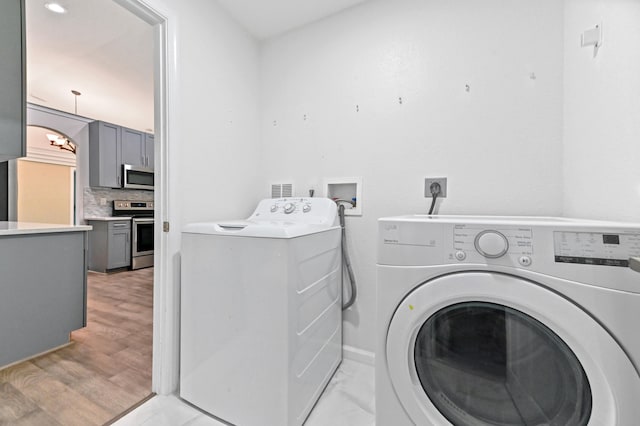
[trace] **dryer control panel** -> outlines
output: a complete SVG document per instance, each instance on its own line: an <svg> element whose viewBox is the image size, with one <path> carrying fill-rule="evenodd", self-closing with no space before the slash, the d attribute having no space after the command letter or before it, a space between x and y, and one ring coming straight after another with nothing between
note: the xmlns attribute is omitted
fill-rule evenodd
<svg viewBox="0 0 640 426"><path fill-rule="evenodd" d="M399 266L444 266L446 271L461 271L471 269L492 270L514 274L538 274L601 287L640 294L639 274L628 267L630 258L640 258L640 224L542 217L433 216L423 215L398 216L379 219L378 265Z"/></svg>
<svg viewBox="0 0 640 426"><path fill-rule="evenodd" d="M474 224L455 224L453 228L453 251L449 255L449 259L458 261L471 260L508 258L521 264L527 266L531 264L534 252L533 247L533 230L529 227L519 227L513 226L491 227Z"/></svg>
<svg viewBox="0 0 640 426"><path fill-rule="evenodd" d="M501 257L496 253L486 253L485 244L490 249L495 247L495 251L500 248L500 239L504 244L504 249L501 255L508 254L533 255L533 233L531 228L522 227L514 228L498 228L494 229L490 228L478 226L460 224L454 226L453 234L454 244L454 249L458 250L469 251L476 250L487 257Z"/></svg>
<svg viewBox="0 0 640 426"><path fill-rule="evenodd" d="M592 265L599 265L629 267L629 257L640 256L640 234L610 233L582 232L572 232L556 231L554 235L554 247L555 263L570 263Z"/></svg>

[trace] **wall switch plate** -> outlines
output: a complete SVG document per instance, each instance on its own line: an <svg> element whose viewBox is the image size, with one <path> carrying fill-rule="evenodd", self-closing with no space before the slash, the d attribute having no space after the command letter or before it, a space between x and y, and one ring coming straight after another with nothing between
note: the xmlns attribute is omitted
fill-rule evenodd
<svg viewBox="0 0 640 426"><path fill-rule="evenodd" d="M440 184L441 191L437 198L446 198L447 194L447 177L441 177L439 178L425 178L425 182L424 197L427 198L432 198L432 196L430 188L432 183L436 183Z"/></svg>
<svg viewBox="0 0 640 426"><path fill-rule="evenodd" d="M100 198L100 205L102 206L106 206L107 204L107 199L105 198Z"/></svg>

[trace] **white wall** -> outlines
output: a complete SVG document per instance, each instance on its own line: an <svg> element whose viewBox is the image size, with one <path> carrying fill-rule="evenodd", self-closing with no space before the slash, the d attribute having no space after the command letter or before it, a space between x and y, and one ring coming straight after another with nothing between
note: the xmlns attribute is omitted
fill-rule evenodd
<svg viewBox="0 0 640 426"><path fill-rule="evenodd" d="M177 78L177 97L169 100L177 114L172 117L168 173L174 186L172 192L172 204L181 212L179 222L173 225L179 227L187 223L248 216L255 206L257 199L256 181L259 157L258 144L258 44L225 13L215 1L200 0L185 2L170 2L175 11L171 25L176 26Z"/></svg>
<svg viewBox="0 0 640 426"><path fill-rule="evenodd" d="M440 213L560 215L562 202L562 125L563 5L556 0L517 2L509 0L487 0L480 2L465 0L392 0L370 2L265 43L262 50L261 81L263 164L267 181L294 181L297 196L306 195L310 187L321 193L322 178L357 176L363 177L362 217L347 217L348 241L359 287L359 301L346 313L345 344L372 352L375 341L375 249L378 218L383 216L426 212L430 200L423 197L423 177L448 176L448 198L441 203Z"/></svg>
<svg viewBox="0 0 640 426"><path fill-rule="evenodd" d="M171 223L167 235L156 229L157 252L154 279L158 287L154 294L154 303L158 308L154 310L154 391L164 395L176 390L178 383L180 260L181 230L185 223L249 216L258 199L256 185L259 166L258 109L258 44L222 10L216 1L206 0L175 1L171 0L143 0L143 4L148 6L162 18L149 14L149 21L166 21L166 51L164 75L156 77L156 84L166 88L166 98L158 101L167 105L166 121L160 111L156 111L156 150L157 178L168 195L156 193L157 220ZM132 0L114 0L136 11L141 4ZM162 32L157 28L157 40Z"/></svg>
<svg viewBox="0 0 640 426"><path fill-rule="evenodd" d="M640 3L636 0L566 0L565 21L565 112L564 142L565 152L564 213L568 216L640 222L640 53ZM580 48L580 34L599 23L603 24L604 43L594 58L593 48Z"/></svg>

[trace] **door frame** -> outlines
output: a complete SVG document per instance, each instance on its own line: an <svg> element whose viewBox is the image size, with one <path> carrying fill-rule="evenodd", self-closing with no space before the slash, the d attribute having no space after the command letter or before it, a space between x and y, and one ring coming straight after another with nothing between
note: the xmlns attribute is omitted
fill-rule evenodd
<svg viewBox="0 0 640 426"><path fill-rule="evenodd" d="M156 183L154 194L156 224L154 234L156 245L154 252L153 329L153 348L152 391L158 394L167 395L177 391L179 379L179 258L179 234L174 230L163 232L164 227L169 228L169 222L179 223L176 209L170 210L170 202L171 194L169 157L171 133L175 129L170 126L172 117L179 116L176 107L169 105L168 99L178 99L177 86L176 54L177 36L174 24L178 18L172 10L152 8L148 3L164 3L160 1L146 0L112 0L154 27L154 133L155 141L154 148Z"/></svg>

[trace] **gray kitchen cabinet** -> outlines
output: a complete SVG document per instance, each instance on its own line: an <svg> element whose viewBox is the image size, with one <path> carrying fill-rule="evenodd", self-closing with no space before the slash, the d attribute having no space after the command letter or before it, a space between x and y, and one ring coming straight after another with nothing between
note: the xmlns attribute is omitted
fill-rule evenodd
<svg viewBox="0 0 640 426"><path fill-rule="evenodd" d="M89 163L90 187L97 187L121 188L123 177L123 164L153 169L154 157L154 136L146 133L102 121L95 121L89 124Z"/></svg>
<svg viewBox="0 0 640 426"><path fill-rule="evenodd" d="M88 220L89 224L93 226L93 230L89 234L89 269L94 271L103 272L113 269L128 267L131 265L131 220Z"/></svg>
<svg viewBox="0 0 640 426"><path fill-rule="evenodd" d="M122 136L122 164L126 164L134 166L146 167L146 146L145 133L123 127L121 128Z"/></svg>
<svg viewBox="0 0 640 426"><path fill-rule="evenodd" d="M154 169L154 152L155 148L154 143L154 134L145 134L145 148L147 161L146 162L146 167L151 168L149 169Z"/></svg>
<svg viewBox="0 0 640 426"><path fill-rule="evenodd" d="M28 358L61 346L69 342L69 336L72 331L86 326L86 281L87 277L86 258L87 231L79 232L44 232L40 229L35 234L5 235L0 231L0 292L0 367Z"/></svg>
<svg viewBox="0 0 640 426"><path fill-rule="evenodd" d="M101 187L120 188L122 184L122 155L121 130L120 126L115 125L101 121L95 121L89 124L89 170L90 186L95 187Z"/></svg>
<svg viewBox="0 0 640 426"><path fill-rule="evenodd" d="M0 110L0 162L26 156L26 125L25 40L25 17L24 0L1 0L0 5L0 59Z"/></svg>

